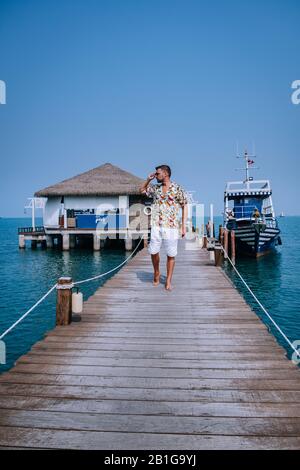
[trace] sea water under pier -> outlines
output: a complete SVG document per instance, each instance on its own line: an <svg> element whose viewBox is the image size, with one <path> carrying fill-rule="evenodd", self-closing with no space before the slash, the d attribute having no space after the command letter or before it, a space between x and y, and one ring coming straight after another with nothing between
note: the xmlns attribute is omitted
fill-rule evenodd
<svg viewBox="0 0 300 470"><path fill-rule="evenodd" d="M19 359L15 367L0 376L0 446L14 448L139 449L294 449L300 448L300 370L285 355L284 351L223 272L211 262L205 249L185 250L185 242L181 240L174 276L174 291L166 292L161 284L158 288L152 285L152 266L146 249L142 250L112 278L85 302L81 322L55 328L44 340L36 344L29 353Z"/></svg>

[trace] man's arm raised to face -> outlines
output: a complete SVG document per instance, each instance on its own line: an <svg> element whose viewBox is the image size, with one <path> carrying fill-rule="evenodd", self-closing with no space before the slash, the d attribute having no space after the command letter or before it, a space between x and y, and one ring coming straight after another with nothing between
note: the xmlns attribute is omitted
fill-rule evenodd
<svg viewBox="0 0 300 470"><path fill-rule="evenodd" d="M140 188L140 193L144 193L146 192L149 185L151 181L155 178L156 174L156 172L149 174L146 180L142 185Z"/></svg>

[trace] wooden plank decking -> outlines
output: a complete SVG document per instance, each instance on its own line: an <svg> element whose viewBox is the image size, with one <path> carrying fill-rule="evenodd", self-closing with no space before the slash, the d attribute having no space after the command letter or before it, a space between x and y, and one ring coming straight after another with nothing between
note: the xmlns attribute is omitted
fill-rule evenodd
<svg viewBox="0 0 300 470"><path fill-rule="evenodd" d="M45 339L34 346L31 351L20 359L14 368L0 377L0 447L103 449L293 449L300 448L300 377L298 368L285 358L284 352L221 270L210 263L207 250L187 251L183 241L180 247L174 277L174 291L166 292L162 284L158 287L152 286L152 267L145 248L118 273L85 302L82 322L63 327L56 327Z"/></svg>

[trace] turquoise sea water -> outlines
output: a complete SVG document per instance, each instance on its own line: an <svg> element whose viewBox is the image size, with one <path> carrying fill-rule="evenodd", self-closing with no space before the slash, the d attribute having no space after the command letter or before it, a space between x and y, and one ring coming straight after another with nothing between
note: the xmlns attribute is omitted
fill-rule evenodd
<svg viewBox="0 0 300 470"><path fill-rule="evenodd" d="M28 309L63 275L70 275L75 281L107 271L122 262L128 254L123 250L104 250L97 252L87 249L76 249L69 252L63 252L58 249L41 250L40 248L33 250L29 247L24 250L19 250L18 246L17 227L29 225L28 219L0 219L0 334L22 315ZM237 260L236 266L255 294L285 333L292 341L300 339L300 217L285 217L279 219L282 236L283 245L276 248L276 252L257 259L244 259ZM7 361L6 365L0 365L0 372L11 367L19 356L25 353L55 325L55 299L55 291L6 337ZM227 261L224 269L252 307L265 323L269 324L272 332L280 343L290 352L285 342L255 302ZM81 286L85 299L91 295L108 277ZM216 228L221 222L221 218L215 218Z"/></svg>
<svg viewBox="0 0 300 470"><path fill-rule="evenodd" d="M292 341L300 340L300 216L287 216L278 219L283 245L277 246L275 252L261 257L257 259L247 258L241 258L237 260L236 267L247 283L259 300L289 339ZM253 298L231 266L227 261L224 269L243 295L245 299L251 306L262 320L267 324L279 343L287 350L289 358L292 351L275 327Z"/></svg>
<svg viewBox="0 0 300 470"><path fill-rule="evenodd" d="M95 252L91 249L75 249L68 252L63 252L58 248L43 250L39 247L35 250L30 249L30 245L24 250L18 249L18 241L17 228L32 225L27 219L2 218L0 224L0 334L4 331L29 309L32 305L54 285L60 276L71 276L75 282L107 271L121 263L129 255L125 250L105 249L99 252ZM45 333L52 329L55 325L56 292L54 291L18 325L5 338L7 354L7 365L0 365L0 372L11 367L17 358L29 350L34 343L43 337ZM110 276L105 276L99 280L83 284L80 288L86 300ZM42 221L37 219L37 224L42 225Z"/></svg>

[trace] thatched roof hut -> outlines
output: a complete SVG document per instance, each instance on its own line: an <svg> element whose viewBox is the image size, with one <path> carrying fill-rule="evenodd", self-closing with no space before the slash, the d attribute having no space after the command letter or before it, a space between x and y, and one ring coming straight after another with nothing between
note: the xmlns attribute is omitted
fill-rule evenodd
<svg viewBox="0 0 300 470"><path fill-rule="evenodd" d="M140 187L144 180L116 166L109 163L106 163L93 169L53 185L40 190L35 193L35 197L75 196L96 196L129 195L138 195Z"/></svg>

